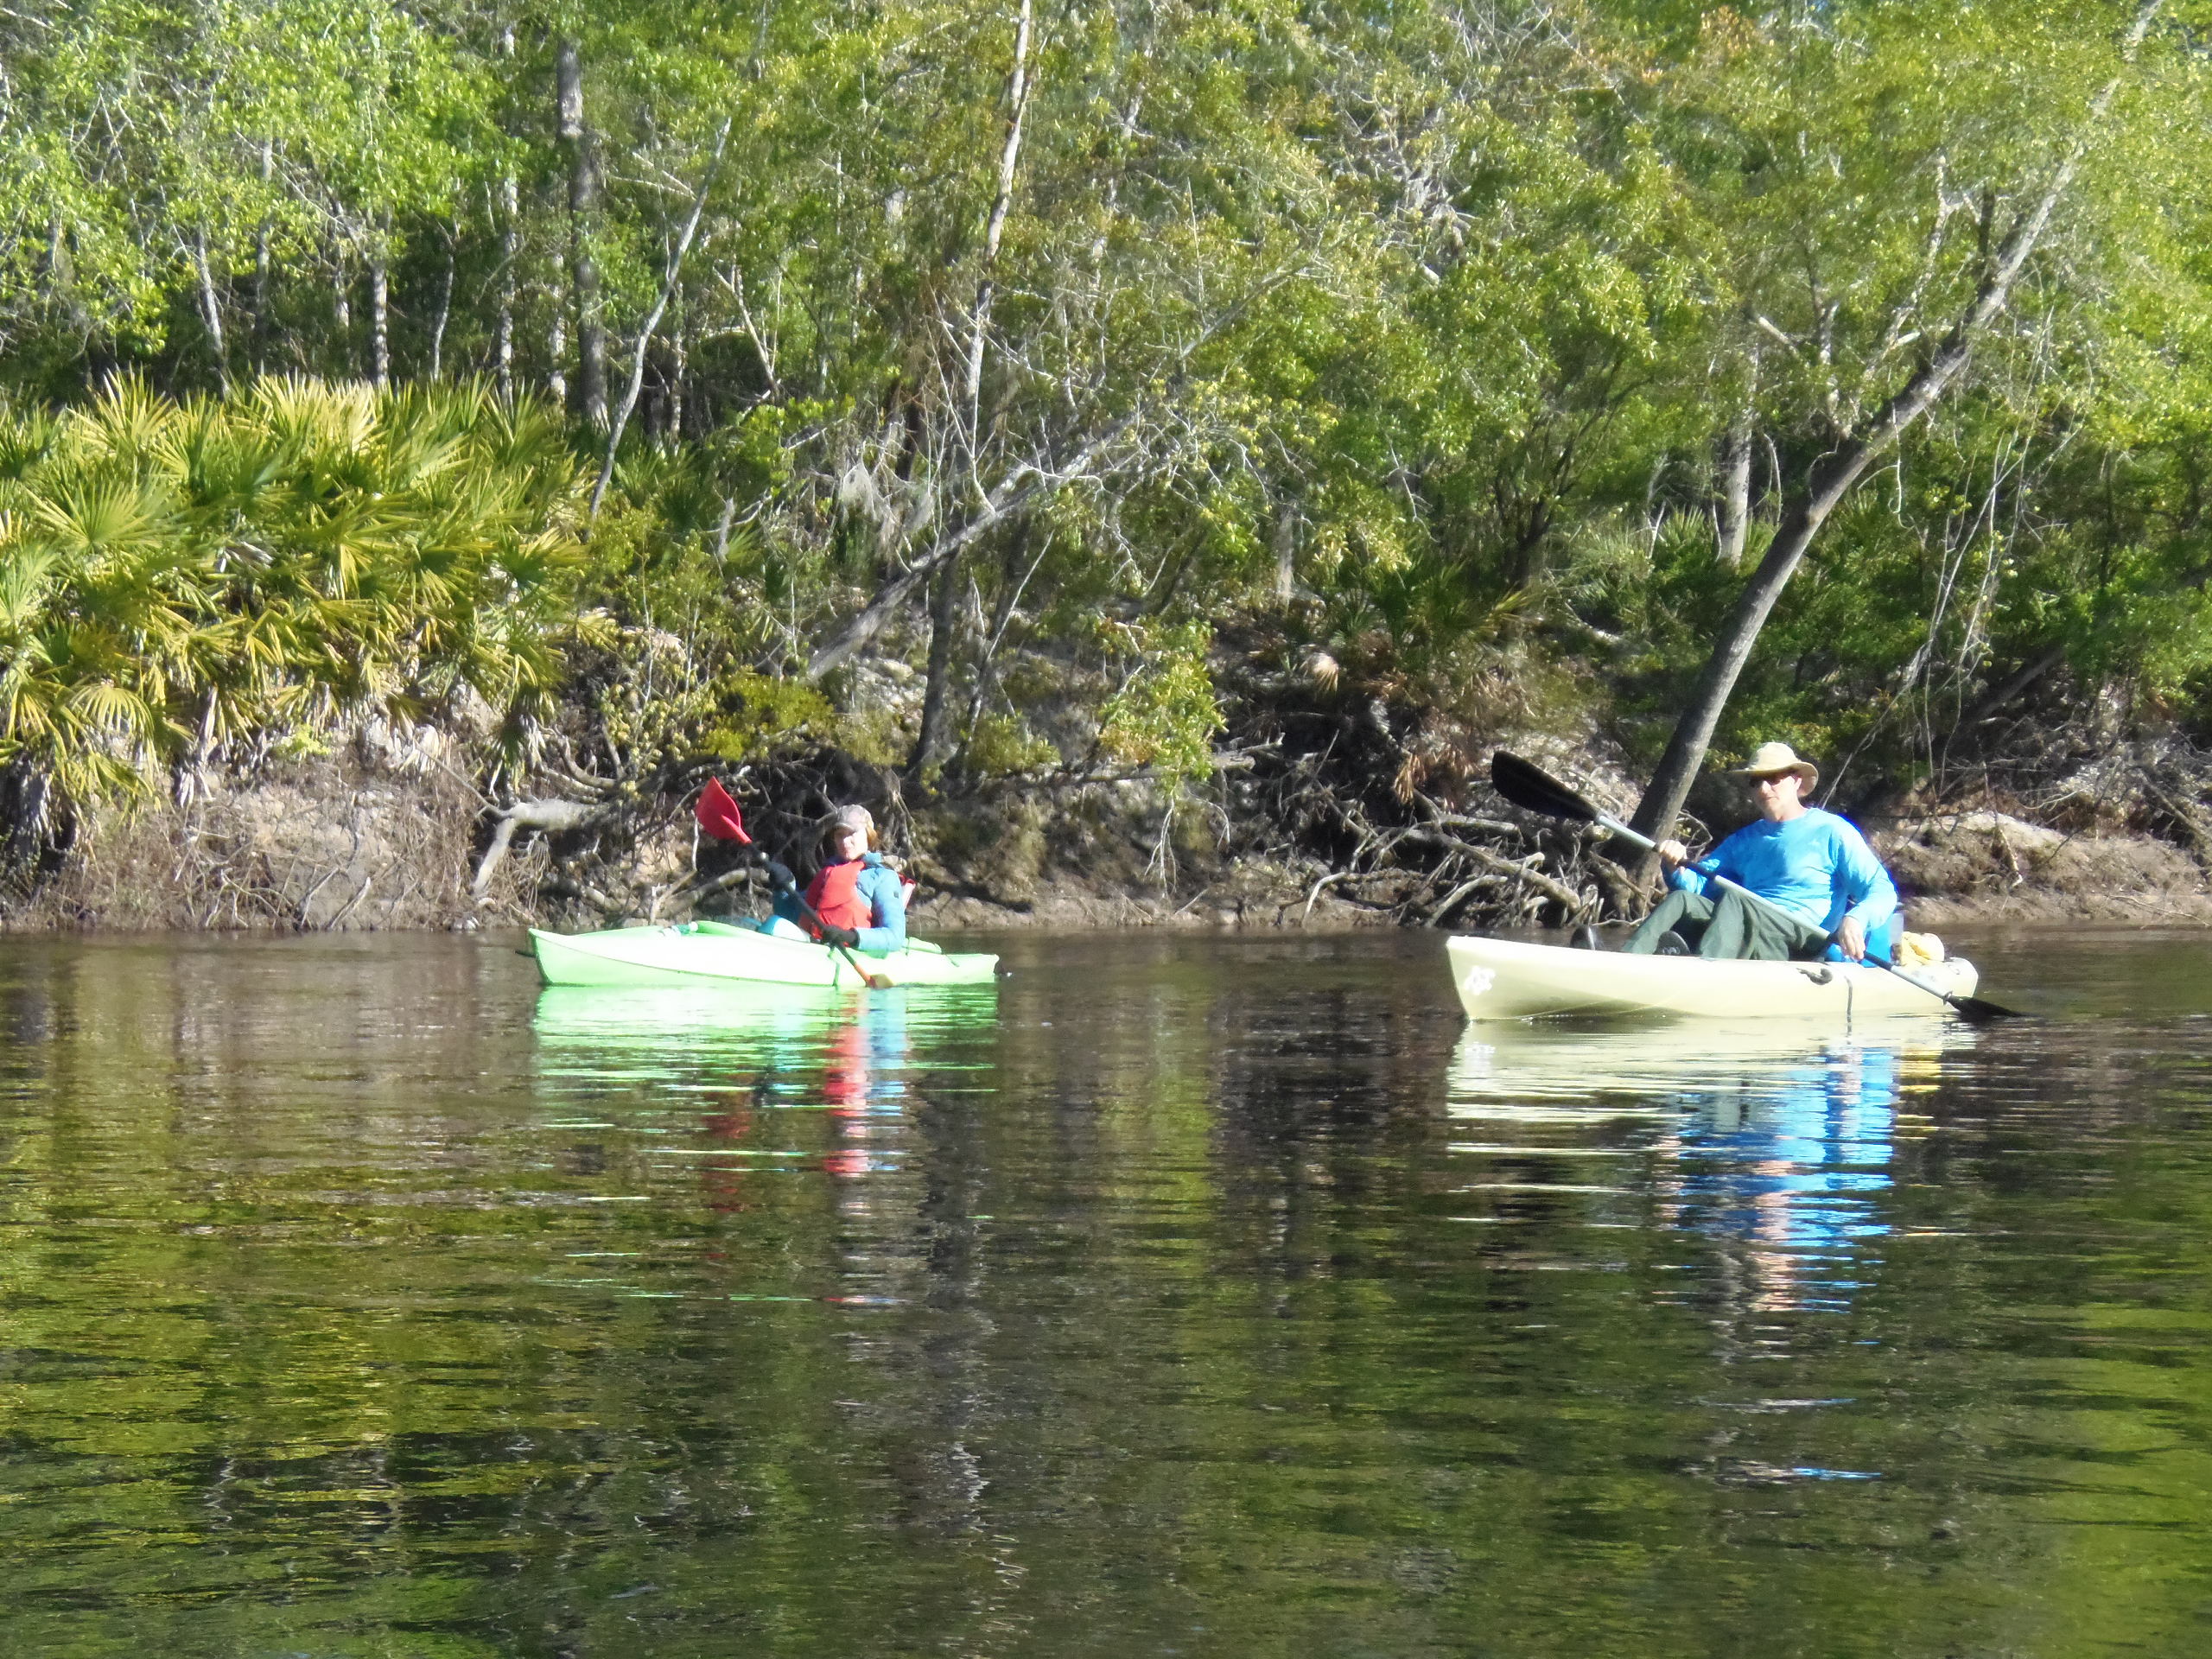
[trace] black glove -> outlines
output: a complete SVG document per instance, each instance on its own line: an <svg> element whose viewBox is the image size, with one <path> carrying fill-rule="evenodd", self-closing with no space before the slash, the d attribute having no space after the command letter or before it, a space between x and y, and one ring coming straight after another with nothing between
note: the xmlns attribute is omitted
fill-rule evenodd
<svg viewBox="0 0 2212 1659"><path fill-rule="evenodd" d="M795 877L788 867L779 861L771 858L765 861L765 868L772 887L779 893L792 891L797 886Z"/></svg>
<svg viewBox="0 0 2212 1659"><path fill-rule="evenodd" d="M826 943L843 947L849 950L856 947L859 943L859 934L855 930L823 924L820 935Z"/></svg>

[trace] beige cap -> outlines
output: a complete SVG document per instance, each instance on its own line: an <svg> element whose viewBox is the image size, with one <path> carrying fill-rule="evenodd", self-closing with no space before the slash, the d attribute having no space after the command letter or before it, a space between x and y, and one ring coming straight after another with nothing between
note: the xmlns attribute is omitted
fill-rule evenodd
<svg viewBox="0 0 2212 1659"><path fill-rule="evenodd" d="M855 829L872 833L874 828L872 817L866 808L856 804L839 808L824 821L824 834Z"/></svg>
<svg viewBox="0 0 2212 1659"><path fill-rule="evenodd" d="M1818 783L1819 772L1814 763L1798 757L1789 745L1777 741L1761 744L1744 766L1732 771L1730 775L1764 779L1796 772L1802 779L1808 789Z"/></svg>

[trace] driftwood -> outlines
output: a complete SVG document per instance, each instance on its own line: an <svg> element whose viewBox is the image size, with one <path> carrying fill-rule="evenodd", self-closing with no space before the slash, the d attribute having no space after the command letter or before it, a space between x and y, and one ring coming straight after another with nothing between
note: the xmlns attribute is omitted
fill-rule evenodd
<svg viewBox="0 0 2212 1659"><path fill-rule="evenodd" d="M1573 916L1580 914L1588 906L1586 897L1546 875L1535 867L1544 856L1540 852L1517 861L1439 829L1417 827L1406 832L1404 838L1442 846L1490 873L1519 880L1561 906Z"/></svg>
<svg viewBox="0 0 2212 1659"><path fill-rule="evenodd" d="M655 911L661 901L679 900L695 906L703 900L741 886L768 886L770 880L765 870L753 864L746 864L710 877L695 867L690 875L657 899Z"/></svg>
<svg viewBox="0 0 2212 1659"><path fill-rule="evenodd" d="M478 865L470 886L471 901L480 902L488 890L491 879L507 855L517 831L564 833L588 827L608 816L607 808L601 804L555 798L518 801L499 813L493 837Z"/></svg>

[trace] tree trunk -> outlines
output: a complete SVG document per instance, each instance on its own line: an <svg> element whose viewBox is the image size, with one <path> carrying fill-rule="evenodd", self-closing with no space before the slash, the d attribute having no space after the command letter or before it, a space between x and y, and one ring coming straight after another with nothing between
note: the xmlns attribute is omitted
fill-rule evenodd
<svg viewBox="0 0 2212 1659"><path fill-rule="evenodd" d="M957 601L962 562L957 554L939 569L934 579L931 608L931 631L925 693L918 740L909 764L909 774L918 779L944 755L948 747L950 715L949 681L957 625Z"/></svg>
<svg viewBox="0 0 2212 1659"><path fill-rule="evenodd" d="M817 678L874 634L905 594L920 582L934 580L931 652L921 727L909 769L916 777L945 752L949 720L947 693L962 549L1036 489L1031 484L1012 496L983 491L979 476L982 442L981 396L985 353L995 296L994 273L1013 196L1031 89L1030 60L1033 28L1033 0L1020 0L1007 87L1007 125L999 160L996 187L985 229L980 276L969 328L963 379L964 444L969 477L981 499L978 515L887 587L832 645L817 652L808 666L809 678Z"/></svg>
<svg viewBox="0 0 2212 1659"><path fill-rule="evenodd" d="M568 381L565 371L566 345L566 302L564 297L556 295L549 333L549 360L550 365L547 378L548 391L556 404L566 408Z"/></svg>
<svg viewBox="0 0 2212 1659"><path fill-rule="evenodd" d="M373 383L379 391L389 388L391 372L388 269L384 253L380 250L370 264L370 292L372 312L372 361Z"/></svg>
<svg viewBox="0 0 2212 1659"><path fill-rule="evenodd" d="M61 216L57 212L49 219L48 275L55 296L74 328L86 337L89 370L92 366L93 326L77 291L75 272ZM98 375L90 375L92 384L97 384Z"/></svg>
<svg viewBox="0 0 2212 1659"><path fill-rule="evenodd" d="M514 309L517 294L517 264L519 250L518 182L512 168L502 174L499 185L499 207L501 217L501 283L495 328L494 359L497 390L502 400L514 396ZM515 53L515 35L512 27L502 32L499 42L500 55L512 66Z"/></svg>
<svg viewBox="0 0 2212 1659"><path fill-rule="evenodd" d="M1891 447L1954 384L1967 365L1975 344L2005 306L2013 283L2045 232L2057 202L2069 187L2123 79L2116 75L2092 99L2087 117L2041 194L1989 255L1973 298L1918 368L1861 433L1840 443L1811 472L1806 488L1789 499L1777 535L1715 643L1632 822L1632 828L1656 841L1670 834L1736 683L1777 601L1828 516L1874 460ZM2142 0L2123 47L2123 61L2131 65L2164 0Z"/></svg>
<svg viewBox="0 0 2212 1659"><path fill-rule="evenodd" d="M1959 728L1974 726L1998 712L2050 672L2064 664L2068 655L2063 643L2048 646L1999 685L1990 690L1961 715L1956 724Z"/></svg>
<svg viewBox="0 0 2212 1659"><path fill-rule="evenodd" d="M494 365L496 390L502 399L511 399L514 393L513 360L514 355L514 312L515 289L512 270L513 237L511 231L503 238L508 273L503 279L501 294L495 322Z"/></svg>
<svg viewBox="0 0 2212 1659"><path fill-rule="evenodd" d="M1012 199L1031 84L1027 67L1033 27L1033 0L1020 0L1017 21L1014 54L1008 82L1008 127L1001 151L997 187L986 230L982 275L975 304L965 378L968 448L971 459L981 452L982 442L980 398L984 354L995 294L994 272Z"/></svg>
<svg viewBox="0 0 2212 1659"><path fill-rule="evenodd" d="M272 263L270 225L265 214L256 228L251 354L256 372L265 372L268 346L270 336L270 290ZM273 141L265 137L261 147L260 176L264 188L273 181Z"/></svg>
<svg viewBox="0 0 2212 1659"><path fill-rule="evenodd" d="M439 304L432 332L429 377L434 382L442 378L442 342L448 323L456 275L457 256L457 232L454 238L448 241L448 249Z"/></svg>
<svg viewBox="0 0 2212 1659"><path fill-rule="evenodd" d="M1740 594L1735 611L1718 638L1649 786L1630 826L1656 841L1669 836L1733 687L1771 610L1827 518L1875 456L1873 447L1856 444L1802 495L1793 497L1764 558Z"/></svg>
<svg viewBox="0 0 2212 1659"><path fill-rule="evenodd" d="M619 443L642 390L646 357L652 336L679 283L683 263L693 242L711 188L719 171L732 124L727 118L720 129L712 155L677 246L671 253L665 279L657 302L640 328L629 381L619 413L607 427L608 435L602 467L589 500L589 517L595 518L613 470Z"/></svg>
<svg viewBox="0 0 2212 1659"><path fill-rule="evenodd" d="M571 280L576 310L578 354L577 391L580 412L592 425L604 429L607 424L605 331L600 311L598 274L589 245L596 211L599 183L594 136L584 118L580 48L575 38L563 38L556 47L556 84L560 137L569 145L569 181Z"/></svg>
<svg viewBox="0 0 2212 1659"><path fill-rule="evenodd" d="M962 753L971 744L995 682L996 658L1027 588L1051 548L1052 537L1049 532L1038 539L1037 552L1023 564L1033 536L1033 520L1026 517L1018 521L1012 535L1005 569L1006 584L976 662L969 699L961 736ZM1018 566L1021 571L1017 580L1014 575Z"/></svg>
<svg viewBox="0 0 2212 1659"><path fill-rule="evenodd" d="M350 377L354 371L354 362L351 354L351 315L349 279L345 257L341 251L334 277L334 338L337 341L340 378Z"/></svg>
<svg viewBox="0 0 2212 1659"><path fill-rule="evenodd" d="M684 436L683 429L685 380L688 372L689 320L688 312L680 312L671 341L672 362L668 385L666 435L671 441L680 443Z"/></svg>
<svg viewBox="0 0 2212 1659"><path fill-rule="evenodd" d="M1729 570L1739 568L1744 555L1750 507L1750 490L1755 442L1752 409L1747 404L1738 413L1722 436L1718 458L1718 487L1714 503L1717 558Z"/></svg>
<svg viewBox="0 0 2212 1659"><path fill-rule="evenodd" d="M1295 556L1298 513L1295 501L1287 495L1278 500L1273 540L1275 556L1274 598L1278 605L1288 607L1295 597Z"/></svg>
<svg viewBox="0 0 2212 1659"><path fill-rule="evenodd" d="M204 322L207 329L213 365L219 386L228 388L227 358L219 302L213 283L205 232L202 228L194 232L194 254Z"/></svg>

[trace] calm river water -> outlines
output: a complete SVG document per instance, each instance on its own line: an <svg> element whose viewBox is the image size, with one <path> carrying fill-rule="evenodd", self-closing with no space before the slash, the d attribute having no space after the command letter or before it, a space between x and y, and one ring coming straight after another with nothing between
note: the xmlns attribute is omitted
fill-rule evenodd
<svg viewBox="0 0 2212 1659"><path fill-rule="evenodd" d="M0 1653L52 1655L1138 1656L2053 1656L2212 1652L2212 935L1985 935L1986 993L2043 1016L1980 1032L1935 1020L1835 1033L1469 1028L1451 998L1439 937L1011 938L997 988L817 1000L541 991L507 939L0 941Z"/></svg>

